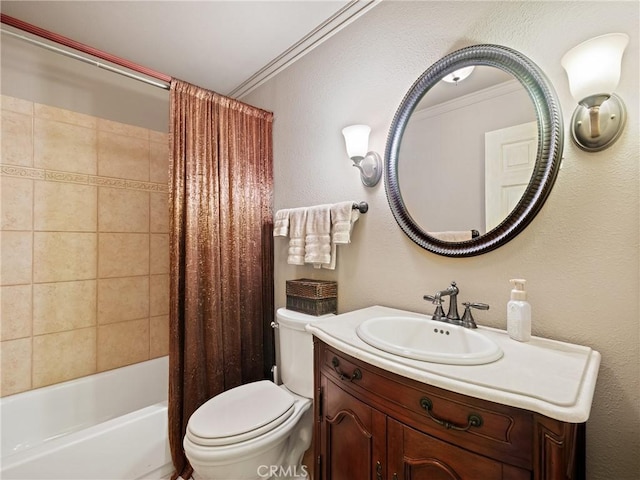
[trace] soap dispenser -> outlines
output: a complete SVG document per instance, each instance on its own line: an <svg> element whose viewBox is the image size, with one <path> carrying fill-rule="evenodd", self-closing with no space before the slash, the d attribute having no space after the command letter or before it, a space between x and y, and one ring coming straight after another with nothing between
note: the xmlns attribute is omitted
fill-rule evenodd
<svg viewBox="0 0 640 480"><path fill-rule="evenodd" d="M527 294L525 290L525 286L526 280L522 279L511 279L510 281L513 286L511 293L511 298L507 305L507 332L512 339L523 342L529 341L531 337L531 307L527 301Z"/></svg>

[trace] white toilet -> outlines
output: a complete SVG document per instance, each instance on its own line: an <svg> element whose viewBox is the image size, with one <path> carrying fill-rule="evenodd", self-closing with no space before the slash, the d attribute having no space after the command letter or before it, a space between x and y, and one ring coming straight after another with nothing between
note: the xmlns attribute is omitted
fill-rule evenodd
<svg viewBox="0 0 640 480"><path fill-rule="evenodd" d="M198 408L189 419L183 444L186 455L194 470L194 480L238 480L280 478L304 478L306 472L301 466L302 456L311 444L313 423L312 403L313 393L313 350L312 335L305 330L306 325L323 317L311 316L281 308L277 311L276 319L279 329L280 373L284 384L279 386L266 380L246 384L224 392L211 399Z"/></svg>

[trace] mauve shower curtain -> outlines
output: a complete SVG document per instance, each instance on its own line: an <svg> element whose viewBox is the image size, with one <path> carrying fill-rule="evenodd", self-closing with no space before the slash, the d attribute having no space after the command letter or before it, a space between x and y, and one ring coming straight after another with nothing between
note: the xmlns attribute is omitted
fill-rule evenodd
<svg viewBox="0 0 640 480"><path fill-rule="evenodd" d="M169 437L175 472L173 477L189 478L192 470L184 454L182 443L189 417L203 403L215 395L238 385L268 377L274 358L273 334L270 326L273 316L272 167L272 114L178 80L171 83L170 184L170 288Z"/></svg>

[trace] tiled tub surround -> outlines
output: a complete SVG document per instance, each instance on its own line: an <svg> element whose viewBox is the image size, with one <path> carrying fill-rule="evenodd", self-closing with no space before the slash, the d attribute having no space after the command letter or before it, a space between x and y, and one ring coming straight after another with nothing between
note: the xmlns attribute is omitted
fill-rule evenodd
<svg viewBox="0 0 640 480"><path fill-rule="evenodd" d="M1 298L1 396L8 395L159 357L168 354L168 216L167 199L168 161L167 134L89 116L2 95L1 232L0 294Z"/></svg>

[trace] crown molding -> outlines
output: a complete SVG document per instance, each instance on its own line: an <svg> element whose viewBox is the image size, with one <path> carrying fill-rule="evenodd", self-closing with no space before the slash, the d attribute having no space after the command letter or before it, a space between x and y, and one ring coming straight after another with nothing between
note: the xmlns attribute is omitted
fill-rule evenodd
<svg viewBox="0 0 640 480"><path fill-rule="evenodd" d="M240 99L308 53L323 42L370 10L383 0L352 0L335 14L324 22L261 69L231 91L228 95L236 99Z"/></svg>

